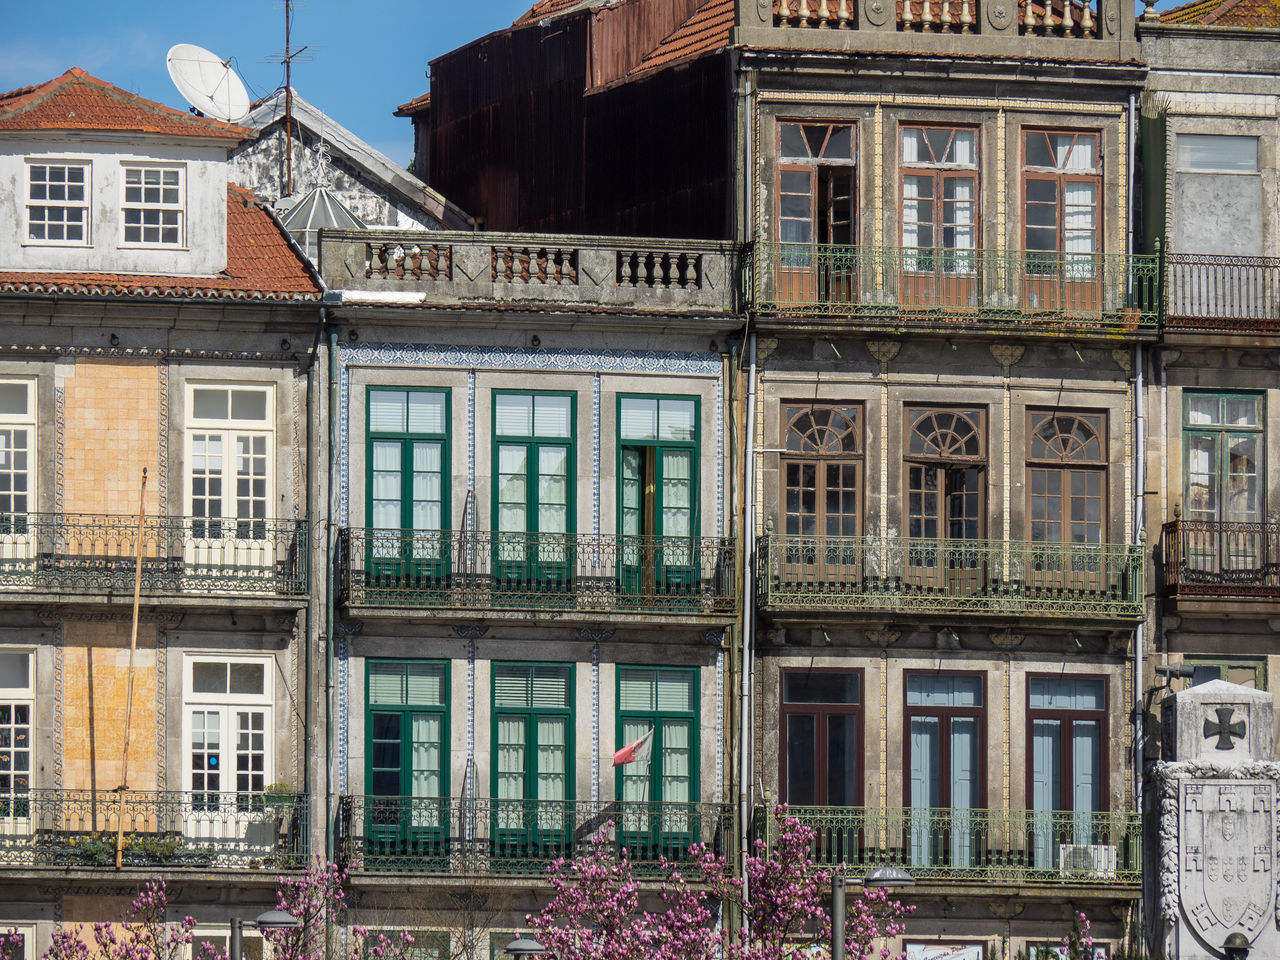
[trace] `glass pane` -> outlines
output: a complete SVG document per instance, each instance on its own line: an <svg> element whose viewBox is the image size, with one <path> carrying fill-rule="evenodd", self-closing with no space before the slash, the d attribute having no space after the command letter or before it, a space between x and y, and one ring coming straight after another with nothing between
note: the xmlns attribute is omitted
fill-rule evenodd
<svg viewBox="0 0 1280 960"><path fill-rule="evenodd" d="M1206 170L1243 173L1256 173L1259 168L1259 137L1193 134L1178 134L1177 139L1178 168L1185 170Z"/></svg>
<svg viewBox="0 0 1280 960"><path fill-rule="evenodd" d="M29 412L28 403L29 385L25 383L0 383L0 414L20 416L26 416Z"/></svg>
<svg viewBox="0 0 1280 960"><path fill-rule="evenodd" d="M267 396L265 391L257 390L236 390L231 391L231 420L244 421L265 422L267 418Z"/></svg>
<svg viewBox="0 0 1280 960"><path fill-rule="evenodd" d="M660 711L692 712L694 708L694 684L693 675L687 671L659 670L657 674L656 708Z"/></svg>
<svg viewBox="0 0 1280 960"><path fill-rule="evenodd" d="M967 706L976 707L982 705L981 677L961 675L928 675L914 674L907 677L907 704L913 706L962 707Z"/></svg>
<svg viewBox="0 0 1280 960"><path fill-rule="evenodd" d="M402 664L387 662L371 661L368 666L369 699L371 704L398 705L405 703L404 679L406 667Z"/></svg>
<svg viewBox="0 0 1280 960"><path fill-rule="evenodd" d="M657 398L645 398L623 397L620 401L619 428L621 439L632 440L653 440L657 438Z"/></svg>
<svg viewBox="0 0 1280 960"><path fill-rule="evenodd" d="M571 435L570 413L571 399L566 396L535 396L534 401L534 434L539 437L566 438Z"/></svg>
<svg viewBox="0 0 1280 960"><path fill-rule="evenodd" d="M855 704L859 703L859 675L853 674L788 672L783 674L783 700L788 703L812 703Z"/></svg>
<svg viewBox="0 0 1280 960"><path fill-rule="evenodd" d="M856 802L859 773L857 742L857 718L853 715L827 716L827 793L826 802L831 805L849 806Z"/></svg>
<svg viewBox="0 0 1280 960"><path fill-rule="evenodd" d="M445 429L445 395L441 393L417 391L408 393L408 430L412 433L443 433Z"/></svg>
<svg viewBox="0 0 1280 960"><path fill-rule="evenodd" d="M229 392L225 389L204 389L198 388L193 391L193 416L198 419L209 419L224 420L228 418Z"/></svg>
<svg viewBox="0 0 1280 960"><path fill-rule="evenodd" d="M497 434L501 435L525 437L533 435L533 397L528 395L498 394L494 396L495 410L495 427Z"/></svg>
<svg viewBox="0 0 1280 960"><path fill-rule="evenodd" d="M626 711L650 711L656 709L656 695L657 683L655 671L641 669L619 668L619 709Z"/></svg>
<svg viewBox="0 0 1280 960"><path fill-rule="evenodd" d="M235 694L256 695L260 696L265 694L265 663L231 663L229 667L230 693Z"/></svg>
<svg viewBox="0 0 1280 960"><path fill-rule="evenodd" d="M15 689L25 689L29 687L30 654L24 653L0 653L0 688Z"/></svg>
<svg viewBox="0 0 1280 960"><path fill-rule="evenodd" d="M663 440L680 441L691 441L695 439L695 404L694 400L672 399L662 399L659 408L659 438Z"/></svg>
<svg viewBox="0 0 1280 960"><path fill-rule="evenodd" d="M811 715L789 715L787 719L787 779L785 801L792 805L813 805L817 803L816 792L816 742L815 717Z"/></svg>
<svg viewBox="0 0 1280 960"><path fill-rule="evenodd" d="M192 688L194 693L205 693L226 694L228 689L228 664L221 662L194 661L192 668Z"/></svg>
<svg viewBox="0 0 1280 960"><path fill-rule="evenodd" d="M408 663L404 668L406 683L406 703L418 706L443 706L445 702L444 682L446 669L445 665L440 663Z"/></svg>

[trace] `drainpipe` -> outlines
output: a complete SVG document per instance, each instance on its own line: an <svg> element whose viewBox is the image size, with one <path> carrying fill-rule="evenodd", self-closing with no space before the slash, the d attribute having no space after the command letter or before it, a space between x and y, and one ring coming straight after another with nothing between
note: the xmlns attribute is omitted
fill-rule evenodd
<svg viewBox="0 0 1280 960"><path fill-rule="evenodd" d="M337 362L338 329L331 325L328 340L328 429L329 451L328 478L328 514L325 525L326 603L327 631L326 656L326 840L328 856L336 860L335 835L334 757L333 726L336 625L335 606L335 570L337 503L337 458L336 427L338 415Z"/></svg>
<svg viewBox="0 0 1280 960"><path fill-rule="evenodd" d="M1144 569L1147 561L1144 543L1145 537L1146 436L1144 357L1143 345L1139 342L1134 345L1135 395L1135 452L1134 545L1138 548ZM1145 719L1143 703L1145 624L1145 578L1143 619L1137 626L1134 633L1133 690L1134 724L1134 811L1141 815L1143 808L1143 770L1145 751ZM1133 187L1136 168L1136 94L1130 92L1128 107L1128 210L1127 251L1131 264L1134 251L1135 191Z"/></svg>
<svg viewBox="0 0 1280 960"><path fill-rule="evenodd" d="M743 511L742 529L744 554L742 592L743 623L740 704L739 714L740 724L739 830L742 913L741 921L742 937L745 942L750 936L748 913L750 894L746 867L749 850L751 808L753 788L753 713L752 702L755 617L754 576L756 561L754 518L755 429L757 382L757 336L751 332L749 339L749 372L745 440Z"/></svg>

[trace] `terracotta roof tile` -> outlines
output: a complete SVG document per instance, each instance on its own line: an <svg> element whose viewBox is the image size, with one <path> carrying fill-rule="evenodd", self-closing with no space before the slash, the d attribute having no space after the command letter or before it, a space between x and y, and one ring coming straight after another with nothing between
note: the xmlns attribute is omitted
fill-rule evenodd
<svg viewBox="0 0 1280 960"><path fill-rule="evenodd" d="M689 18L666 37L629 72L628 77L660 69L675 62L693 58L716 50L726 45L729 41L734 19L734 0L707 0Z"/></svg>
<svg viewBox="0 0 1280 960"><path fill-rule="evenodd" d="M431 95L429 91L405 103L398 106L392 115L399 117L408 117L424 111L429 108L431 100Z"/></svg>
<svg viewBox="0 0 1280 960"><path fill-rule="evenodd" d="M1280 28L1280 0L1191 0L1193 1L1160 13L1161 23L1266 28Z"/></svg>
<svg viewBox="0 0 1280 960"><path fill-rule="evenodd" d="M515 25L533 22L556 15L582 3L582 0L539 0L532 8L514 22Z"/></svg>
<svg viewBox="0 0 1280 960"><path fill-rule="evenodd" d="M228 183L227 208L227 267L219 275L209 277L82 273L0 272L0 293L116 297L179 298L290 301L319 301L321 292L305 262L297 254L264 206L250 191Z"/></svg>
<svg viewBox="0 0 1280 960"><path fill-rule="evenodd" d="M196 137L208 137L237 141L252 137L252 132L246 128L180 111L130 93L90 75L80 68L72 68L60 76L44 83L0 94L0 130L105 130Z"/></svg>

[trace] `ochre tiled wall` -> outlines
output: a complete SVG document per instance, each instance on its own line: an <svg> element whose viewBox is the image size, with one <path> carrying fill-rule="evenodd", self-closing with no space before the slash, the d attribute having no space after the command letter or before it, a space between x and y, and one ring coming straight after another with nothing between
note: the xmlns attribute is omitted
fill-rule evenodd
<svg viewBox="0 0 1280 960"><path fill-rule="evenodd" d="M69 623L65 623L64 725L64 788L111 791L120 785L128 682L130 623ZM156 626L140 623L135 659L133 705L130 721L128 788L149 791L157 788L157 768L162 759L156 757Z"/></svg>
<svg viewBox="0 0 1280 960"><path fill-rule="evenodd" d="M158 504L160 380L157 364L149 361L77 360L73 372L65 379L65 510L70 513L136 515L142 468L148 469L147 514L154 517Z"/></svg>

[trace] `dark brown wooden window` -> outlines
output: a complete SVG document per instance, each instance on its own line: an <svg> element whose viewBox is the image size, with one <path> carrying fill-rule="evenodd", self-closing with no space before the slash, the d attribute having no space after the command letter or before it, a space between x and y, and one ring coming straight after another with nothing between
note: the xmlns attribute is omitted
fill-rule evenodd
<svg viewBox="0 0 1280 960"><path fill-rule="evenodd" d="M778 128L778 239L784 244L830 244L847 246L854 242L856 222L856 131L851 124L780 122Z"/></svg>
<svg viewBox="0 0 1280 960"><path fill-rule="evenodd" d="M863 460L862 407L854 405L788 405L784 406L784 453L781 464L784 476L784 529L788 537L855 537L861 534L861 503Z"/></svg>
<svg viewBox="0 0 1280 960"><path fill-rule="evenodd" d="M941 268L950 271L973 269L973 253L979 243L978 200L978 132L970 128L923 126L902 126L900 163L902 181L901 210L902 244L907 262L906 269L932 269L934 251L946 251L950 254Z"/></svg>
<svg viewBox="0 0 1280 960"><path fill-rule="evenodd" d="M1053 411L1029 411L1028 483L1030 539L1035 542L1099 545L1105 541L1107 481L1105 418L1100 414Z"/></svg>
<svg viewBox="0 0 1280 960"><path fill-rule="evenodd" d="M970 540L983 538L985 528L985 411L979 408L906 408L908 442L906 458L907 510L907 533L910 538L925 540Z"/></svg>
<svg viewBox="0 0 1280 960"><path fill-rule="evenodd" d="M854 806L862 803L862 671L815 670L783 670L781 680L781 735L784 748L781 752L780 788L781 800L794 806Z"/></svg>
<svg viewBox="0 0 1280 960"><path fill-rule="evenodd" d="M1098 134L1094 132L1026 130L1023 136L1023 172L1025 248L1028 252L1028 274L1063 273L1069 278L1088 278L1094 276L1093 255L1101 252L1101 206L1102 171Z"/></svg>

